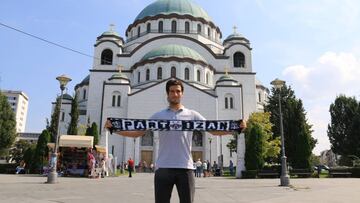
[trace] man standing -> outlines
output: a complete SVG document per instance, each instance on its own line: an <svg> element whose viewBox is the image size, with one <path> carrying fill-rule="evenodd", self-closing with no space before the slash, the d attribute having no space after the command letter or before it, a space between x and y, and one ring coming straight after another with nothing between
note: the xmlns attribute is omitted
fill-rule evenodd
<svg viewBox="0 0 360 203"><path fill-rule="evenodd" d="M128 169L130 179L132 176L132 172L134 168L134 162L131 158L131 156L128 161Z"/></svg>
<svg viewBox="0 0 360 203"><path fill-rule="evenodd" d="M174 185L176 185L180 201L180 203L192 203L194 199L195 189L195 182L193 172L194 167L191 152L192 137L193 135L192 131L159 131L159 145L158 158L156 163L155 180L155 203L170 203L171 195ZM150 119L172 120L206 120L199 112L185 108L181 103L184 91L184 86L180 80L172 79L166 83L166 90L169 107L161 111L154 114ZM125 136L132 137L144 136L145 132L143 131L122 131L118 134ZM218 131L211 131L212 135L222 135L231 134L230 132ZM111 123L107 122L105 125L106 128L112 128ZM245 127L244 121L240 126Z"/></svg>

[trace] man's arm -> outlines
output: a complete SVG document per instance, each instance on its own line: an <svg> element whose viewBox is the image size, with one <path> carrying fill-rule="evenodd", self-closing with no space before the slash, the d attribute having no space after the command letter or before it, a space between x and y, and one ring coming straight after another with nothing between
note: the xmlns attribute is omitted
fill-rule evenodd
<svg viewBox="0 0 360 203"><path fill-rule="evenodd" d="M135 137L133 138L144 136L146 131L121 131L117 132L114 132L117 134L128 137Z"/></svg>
<svg viewBox="0 0 360 203"><path fill-rule="evenodd" d="M230 135L233 133L229 131L208 131L209 133L216 136Z"/></svg>

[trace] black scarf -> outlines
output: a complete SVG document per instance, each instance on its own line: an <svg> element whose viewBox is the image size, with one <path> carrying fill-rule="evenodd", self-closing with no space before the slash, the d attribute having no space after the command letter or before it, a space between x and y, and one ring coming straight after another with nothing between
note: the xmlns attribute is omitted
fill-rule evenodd
<svg viewBox="0 0 360 203"><path fill-rule="evenodd" d="M240 133L242 130L241 125L240 127L241 120L164 120L142 119L137 119L115 118L108 118L112 125L112 129L109 129L111 133L117 131L143 131L147 130L158 131L195 131L193 130L202 131L236 131Z"/></svg>

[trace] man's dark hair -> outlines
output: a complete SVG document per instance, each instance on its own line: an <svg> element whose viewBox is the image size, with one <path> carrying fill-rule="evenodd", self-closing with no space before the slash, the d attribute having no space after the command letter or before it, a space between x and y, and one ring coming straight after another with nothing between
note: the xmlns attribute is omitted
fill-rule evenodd
<svg viewBox="0 0 360 203"><path fill-rule="evenodd" d="M184 92L184 87L181 81L180 80L173 79L169 80L166 84L166 90L167 94L169 94L169 90L171 86L179 85L181 87L181 91Z"/></svg>

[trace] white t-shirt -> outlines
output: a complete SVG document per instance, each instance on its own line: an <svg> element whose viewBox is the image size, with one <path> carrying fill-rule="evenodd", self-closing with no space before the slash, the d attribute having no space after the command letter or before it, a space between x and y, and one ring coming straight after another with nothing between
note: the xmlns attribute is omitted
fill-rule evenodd
<svg viewBox="0 0 360 203"><path fill-rule="evenodd" d="M158 158L155 164L156 168L173 168L194 169L192 155L191 150L193 131L159 131L159 145ZM150 119L178 120L205 120L205 118L199 113L193 110L189 110L184 107L175 112L168 108L154 114Z"/></svg>

